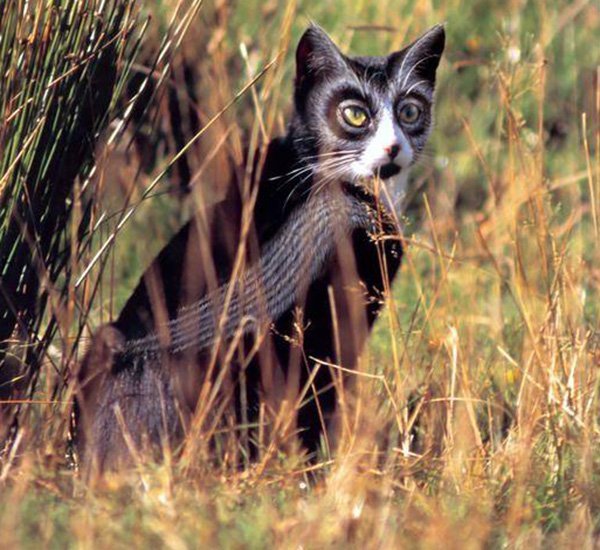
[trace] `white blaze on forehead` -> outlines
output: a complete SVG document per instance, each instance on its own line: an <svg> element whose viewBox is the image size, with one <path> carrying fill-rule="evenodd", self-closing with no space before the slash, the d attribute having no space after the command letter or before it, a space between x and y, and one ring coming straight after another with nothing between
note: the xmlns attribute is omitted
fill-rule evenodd
<svg viewBox="0 0 600 550"><path fill-rule="evenodd" d="M380 114L376 121L377 127L375 132L368 140L368 142L358 162L360 171L362 176L369 176L374 174L378 168L387 163L393 162L403 169L407 169L410 165L413 159L413 153L411 145L402 131L396 119L392 102L390 100L386 100L381 109ZM392 160L390 159L386 149L395 144L399 145L399 154Z"/></svg>
<svg viewBox="0 0 600 550"><path fill-rule="evenodd" d="M383 105L376 121L377 126L374 134L368 138L367 145L357 160L352 163L351 170L354 176L358 178L371 178L376 175L377 169L388 163L392 162L401 168L400 173L382 181L381 197L389 210L400 216L406 191L409 170L414 159L414 153L410 143L400 127L395 116L393 103L388 98ZM399 152L392 161L386 149L395 144L399 145Z"/></svg>

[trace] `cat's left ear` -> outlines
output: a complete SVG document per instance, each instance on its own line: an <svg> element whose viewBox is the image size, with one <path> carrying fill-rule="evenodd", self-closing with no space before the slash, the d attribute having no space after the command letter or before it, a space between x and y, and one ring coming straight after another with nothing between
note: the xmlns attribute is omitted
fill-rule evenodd
<svg viewBox="0 0 600 550"><path fill-rule="evenodd" d="M340 68L345 66L344 57L325 31L315 24L311 24L301 38L296 51L296 87L298 88L316 79L321 75L330 73Z"/></svg>
<svg viewBox="0 0 600 550"><path fill-rule="evenodd" d="M390 55L388 66L392 72L399 73L400 78L407 78L413 75L417 75L422 78L429 80L432 84L435 83L436 71L440 61L445 45L445 33L443 25L436 25L404 49Z"/></svg>

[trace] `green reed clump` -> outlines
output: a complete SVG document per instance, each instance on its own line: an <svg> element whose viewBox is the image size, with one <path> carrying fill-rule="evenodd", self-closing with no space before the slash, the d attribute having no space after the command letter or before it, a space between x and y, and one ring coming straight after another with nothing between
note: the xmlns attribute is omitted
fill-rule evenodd
<svg viewBox="0 0 600 550"><path fill-rule="evenodd" d="M89 244L93 195L88 189L95 163L94 156L99 137L118 113L122 91L140 41L139 21L136 3L119 0L77 0L33 1L10 0L0 3L0 233L0 443L14 421L19 407L35 386L41 362L48 358L49 345L60 326L68 326L77 307L69 290L73 264ZM71 345L66 338L61 340L63 346Z"/></svg>

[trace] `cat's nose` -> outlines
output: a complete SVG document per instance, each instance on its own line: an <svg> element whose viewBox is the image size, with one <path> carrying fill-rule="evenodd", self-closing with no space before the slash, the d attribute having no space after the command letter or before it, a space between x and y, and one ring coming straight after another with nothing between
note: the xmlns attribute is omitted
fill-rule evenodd
<svg viewBox="0 0 600 550"><path fill-rule="evenodd" d="M384 148L385 152L387 153L390 158L390 160L393 160L398 154L400 150L400 146L398 144L394 144Z"/></svg>

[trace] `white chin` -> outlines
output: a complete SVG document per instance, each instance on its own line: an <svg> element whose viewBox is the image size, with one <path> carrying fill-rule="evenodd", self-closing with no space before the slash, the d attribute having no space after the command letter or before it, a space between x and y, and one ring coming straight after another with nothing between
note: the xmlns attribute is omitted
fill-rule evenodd
<svg viewBox="0 0 600 550"><path fill-rule="evenodd" d="M355 183L364 188L371 193L375 194L387 209L395 214L398 218L402 215L404 207L404 200L406 196L408 176L409 169L403 168L399 173L386 179L378 179L372 174L366 177L360 177L355 179Z"/></svg>

